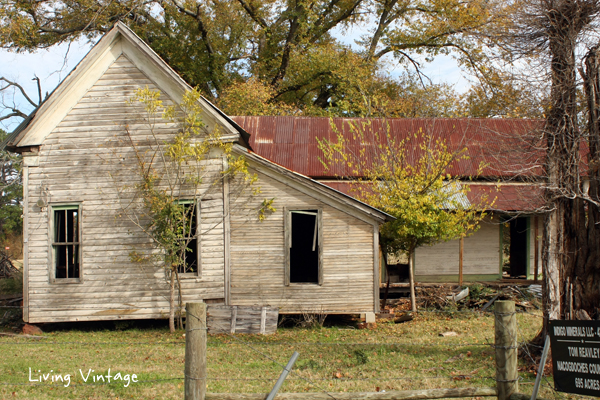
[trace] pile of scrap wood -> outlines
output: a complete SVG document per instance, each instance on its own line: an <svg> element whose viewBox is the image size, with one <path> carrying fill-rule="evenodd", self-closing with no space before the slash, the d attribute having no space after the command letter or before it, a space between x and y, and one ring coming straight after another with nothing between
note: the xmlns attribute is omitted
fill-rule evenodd
<svg viewBox="0 0 600 400"><path fill-rule="evenodd" d="M427 309L446 310L450 311L454 310L469 309L483 311L488 311L496 300L514 300L517 306L526 309L540 309L539 293L542 288L538 285L531 285L527 287L515 285L501 287L482 284L474 284L467 286L436 285L416 286L417 308L421 310ZM410 300L406 298L388 300L385 312L397 314L410 310Z"/></svg>
<svg viewBox="0 0 600 400"><path fill-rule="evenodd" d="M7 253L3 251L0 251L0 279L6 279L12 277L19 272L14 266Z"/></svg>
<svg viewBox="0 0 600 400"><path fill-rule="evenodd" d="M0 294L0 330L4 330L1 328L10 328L16 331L19 329L22 324L22 312L21 307L23 298L22 294Z"/></svg>

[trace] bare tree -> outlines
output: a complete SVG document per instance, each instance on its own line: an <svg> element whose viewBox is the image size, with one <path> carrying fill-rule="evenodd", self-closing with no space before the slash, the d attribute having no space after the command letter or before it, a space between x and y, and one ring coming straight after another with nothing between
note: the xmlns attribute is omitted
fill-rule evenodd
<svg viewBox="0 0 600 400"><path fill-rule="evenodd" d="M26 119L28 115L25 110L30 107L37 108L43 102L41 83L39 78L36 75L32 80L36 81L37 87L37 102L30 96L22 85L17 82L4 77L0 77L0 122L22 119ZM25 105L24 105L16 99L21 98L25 101Z"/></svg>

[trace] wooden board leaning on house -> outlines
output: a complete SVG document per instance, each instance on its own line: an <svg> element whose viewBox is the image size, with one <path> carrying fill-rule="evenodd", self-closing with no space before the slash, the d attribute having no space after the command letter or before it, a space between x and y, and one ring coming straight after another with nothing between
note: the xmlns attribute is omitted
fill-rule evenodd
<svg viewBox="0 0 600 400"><path fill-rule="evenodd" d="M214 305L209 304L207 307L207 318L208 332L213 334L228 333L272 334L276 332L279 312L277 307L243 306L236 306Z"/></svg>

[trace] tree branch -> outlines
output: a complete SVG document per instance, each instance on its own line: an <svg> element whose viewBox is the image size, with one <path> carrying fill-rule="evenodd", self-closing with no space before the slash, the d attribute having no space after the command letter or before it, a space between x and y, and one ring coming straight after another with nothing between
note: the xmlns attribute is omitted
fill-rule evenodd
<svg viewBox="0 0 600 400"><path fill-rule="evenodd" d="M27 115L18 110L14 110L13 108L13 112L9 114L2 116L0 116L0 121L6 120L11 118L16 117L26 118L27 116Z"/></svg>
<svg viewBox="0 0 600 400"><path fill-rule="evenodd" d="M324 11L319 19L315 22L314 26L313 31L310 35L311 37L310 42L313 43L322 37L325 32L327 32L337 25L351 16L355 11L357 7L361 4L363 0L355 0L351 7L349 7L342 13L328 22L329 23L324 24L325 18L333 9L340 0L332 0L325 11Z"/></svg>
<svg viewBox="0 0 600 400"><path fill-rule="evenodd" d="M0 89L0 91L3 91L7 89L12 86L18 89L22 95L29 103L35 107L39 106L41 102L39 103L34 102L27 94L23 87L19 84L15 82L11 81L4 77L0 77L0 81L5 81L8 85ZM40 90L40 100L41 98L41 88ZM39 78L38 80L38 88L39 86ZM34 78L35 79L38 77Z"/></svg>
<svg viewBox="0 0 600 400"><path fill-rule="evenodd" d="M257 10L244 0L238 0L238 1L247 12L250 17L256 22L264 29L268 29L269 25L263 18L258 15Z"/></svg>

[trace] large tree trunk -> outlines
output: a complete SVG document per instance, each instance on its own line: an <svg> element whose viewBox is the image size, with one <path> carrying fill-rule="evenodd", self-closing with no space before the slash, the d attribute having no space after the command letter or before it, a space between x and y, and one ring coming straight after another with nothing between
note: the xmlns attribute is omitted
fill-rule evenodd
<svg viewBox="0 0 600 400"><path fill-rule="evenodd" d="M590 315L597 318L600 314L600 194L599 190L600 176L600 49L597 45L589 51L585 59L586 70L582 72L587 100L588 118L587 135L589 152L587 166L587 179L583 186L583 194L588 196L589 201L579 200L577 209L579 226L576 237L577 241L576 258L572 272L573 292L573 309L578 310L584 310Z"/></svg>
<svg viewBox="0 0 600 400"><path fill-rule="evenodd" d="M542 261L543 271L543 286L544 326L548 319L556 320L560 318L560 288L560 283L561 257L557 256L564 253L562 246L563 241L562 234L562 221L563 213L556 209L546 215L544 234L544 241Z"/></svg>
<svg viewBox="0 0 600 400"><path fill-rule="evenodd" d="M579 21L580 17L575 3L570 0L560 0L547 3L546 17L548 22L547 31L551 56L551 108L547 117L545 129L548 144L546 163L548 182L546 197L553 210L547 216L544 233L544 252L543 257L544 279L544 310L546 319L561 319L565 304L561 282L565 282L565 277L571 274L573 262L573 244L569 235L574 222L571 218L574 204L572 200L579 191L579 166L580 162L579 153L580 136L577 124L577 112L575 46L582 25Z"/></svg>
<svg viewBox="0 0 600 400"><path fill-rule="evenodd" d="M598 301L598 275L599 271L598 246L598 228L595 224L598 211L597 206L588 200L581 170L582 160L580 149L583 139L577 123L578 112L575 50L579 36L584 28L589 24L595 12L596 2L583 0L555 0L547 3L546 16L548 25L546 29L551 57L552 88L551 97L551 107L546 122L545 130L548 146L546 164L546 171L548 179L547 199L552 208L545 221L543 265L544 271L544 308L546 320L572 317L571 310L583 309L595 314ZM597 197L597 180L591 179L595 182L593 190ZM594 155L597 161L597 149Z"/></svg>

